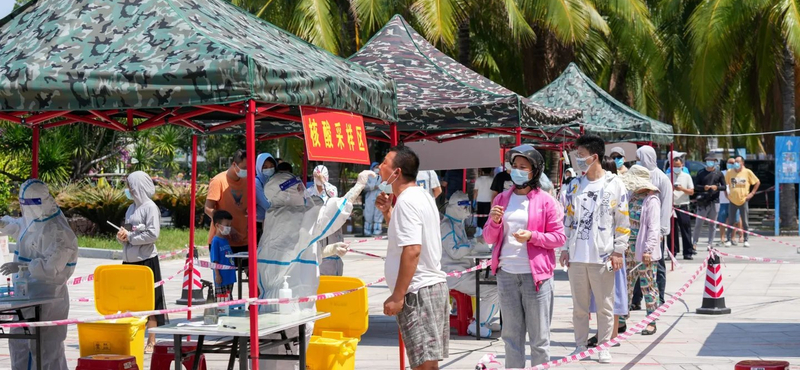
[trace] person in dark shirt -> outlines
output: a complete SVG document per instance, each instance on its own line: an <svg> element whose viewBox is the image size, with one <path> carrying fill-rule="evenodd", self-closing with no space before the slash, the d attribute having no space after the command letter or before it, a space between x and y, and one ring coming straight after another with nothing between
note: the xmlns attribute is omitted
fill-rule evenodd
<svg viewBox="0 0 800 370"><path fill-rule="evenodd" d="M705 157L705 168L699 171L694 181L697 207L697 214L708 219L716 220L719 204L719 199L720 191L726 191L726 184L724 176L721 171L717 168L717 161L714 153L708 153ZM701 229L705 221L699 217L696 217L693 239L693 244L696 251L701 232ZM711 246L715 237L716 229L712 223L708 223L708 245Z"/></svg>
<svg viewBox="0 0 800 370"><path fill-rule="evenodd" d="M449 200L450 196L456 192L463 190L463 182L464 170L453 169L449 170L446 170L443 177L442 186L444 186L446 192L445 197L446 200Z"/></svg>
<svg viewBox="0 0 800 370"><path fill-rule="evenodd" d="M492 201L499 194L511 188L513 184L508 168L504 170L496 174L494 178L490 188L492 192Z"/></svg>

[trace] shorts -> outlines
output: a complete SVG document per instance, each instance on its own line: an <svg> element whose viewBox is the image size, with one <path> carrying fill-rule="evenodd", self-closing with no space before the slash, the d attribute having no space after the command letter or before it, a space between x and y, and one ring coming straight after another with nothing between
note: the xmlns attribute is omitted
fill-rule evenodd
<svg viewBox="0 0 800 370"><path fill-rule="evenodd" d="M403 309L397 314L396 319L405 345L410 367L416 368L429 361L440 361L448 357L450 329L449 324L449 291L446 283L442 282L426 287L421 288L418 292L406 294Z"/></svg>
<svg viewBox="0 0 800 370"><path fill-rule="evenodd" d="M232 299L233 284L220 286L215 284L215 299L216 297L218 302L219 300L218 296L223 296L228 298L229 300L233 300Z"/></svg>

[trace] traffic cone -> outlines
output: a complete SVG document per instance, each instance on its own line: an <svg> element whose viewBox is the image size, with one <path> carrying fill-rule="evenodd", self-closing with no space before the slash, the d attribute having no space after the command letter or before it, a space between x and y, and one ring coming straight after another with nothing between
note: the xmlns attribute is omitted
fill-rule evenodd
<svg viewBox="0 0 800 370"><path fill-rule="evenodd" d="M206 304L206 300L203 294L202 290L201 275L200 271L192 266L188 269L185 270L183 280L181 298L176 301L176 304L181 305L188 305L188 296L190 271L193 275L192 284L192 305Z"/></svg>
<svg viewBox="0 0 800 370"><path fill-rule="evenodd" d="M723 296L724 290L722 283L722 277L720 259L718 255L712 254L709 258L708 263L706 281L703 299L702 303L702 307L697 309L695 313L714 315L727 314L731 314L731 309L725 306L725 300Z"/></svg>

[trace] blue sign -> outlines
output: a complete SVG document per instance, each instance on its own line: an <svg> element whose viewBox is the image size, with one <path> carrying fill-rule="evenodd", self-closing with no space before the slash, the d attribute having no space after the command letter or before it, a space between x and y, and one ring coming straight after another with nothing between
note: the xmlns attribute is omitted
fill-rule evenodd
<svg viewBox="0 0 800 370"><path fill-rule="evenodd" d="M800 173L798 173L800 161L800 137L780 136L776 137L775 148L775 156L776 160L775 165L776 183L800 183Z"/></svg>

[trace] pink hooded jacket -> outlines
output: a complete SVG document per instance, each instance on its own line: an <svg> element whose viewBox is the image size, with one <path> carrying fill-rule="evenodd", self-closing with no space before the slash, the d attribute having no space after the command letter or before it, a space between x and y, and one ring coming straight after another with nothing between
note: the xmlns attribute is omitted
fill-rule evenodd
<svg viewBox="0 0 800 370"><path fill-rule="evenodd" d="M527 244L527 250L530 266L537 289L540 282L553 277L556 261L554 249L563 246L566 240L563 223L564 217L564 212L560 204L550 195L537 189L528 193L529 207L528 229L533 234ZM485 225L483 231L483 237L488 244L493 244L492 257L492 273L496 274L502 247L505 237L504 222L496 223L490 218ZM492 206L500 205L506 210L514 188L514 187L498 195L493 202Z"/></svg>

